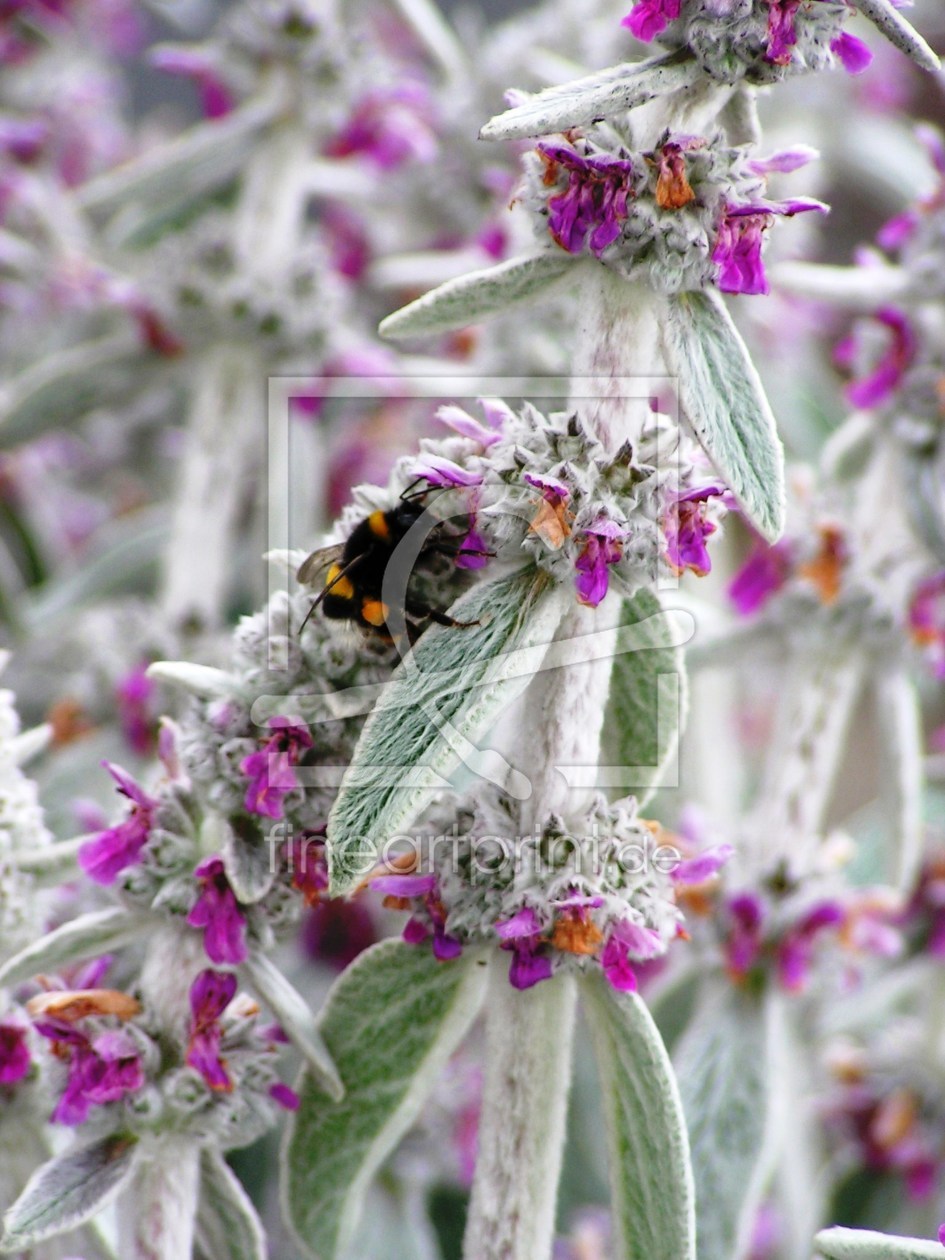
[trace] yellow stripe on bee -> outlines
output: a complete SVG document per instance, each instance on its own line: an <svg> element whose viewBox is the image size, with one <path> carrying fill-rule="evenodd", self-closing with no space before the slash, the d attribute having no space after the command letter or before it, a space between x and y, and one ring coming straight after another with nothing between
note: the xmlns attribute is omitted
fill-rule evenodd
<svg viewBox="0 0 945 1260"><path fill-rule="evenodd" d="M371 625L379 628L385 624L389 614L389 606L378 600L364 599L361 610L363 619Z"/></svg>
<svg viewBox="0 0 945 1260"><path fill-rule="evenodd" d="M326 588L329 594L344 599L351 599L354 594L354 586L348 578L340 576L342 570L340 566L335 563L328 571L326 582Z"/></svg>
<svg viewBox="0 0 945 1260"><path fill-rule="evenodd" d="M375 510L368 516L368 524L371 531L375 536L384 540L389 539L390 531L385 512L381 510Z"/></svg>

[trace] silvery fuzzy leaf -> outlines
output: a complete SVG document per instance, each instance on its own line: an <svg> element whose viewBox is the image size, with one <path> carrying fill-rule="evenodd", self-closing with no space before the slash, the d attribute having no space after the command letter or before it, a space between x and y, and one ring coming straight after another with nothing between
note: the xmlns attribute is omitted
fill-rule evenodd
<svg viewBox="0 0 945 1260"><path fill-rule="evenodd" d="M876 264L868 267L838 266L792 260L773 263L767 271L773 288L854 311L873 311L882 305L901 300L907 295L910 284L910 274L902 267L890 265L877 259Z"/></svg>
<svg viewBox="0 0 945 1260"><path fill-rule="evenodd" d="M195 1227L195 1252L203 1260L218 1260L225 1256L229 1260L267 1260L268 1254L264 1229L256 1211L240 1182L218 1151L208 1147L201 1154L200 1196Z"/></svg>
<svg viewBox="0 0 945 1260"><path fill-rule="evenodd" d="M651 797L678 748L688 701L684 653L679 646L667 645L663 631L664 614L658 597L649 590L642 589L622 604L621 624L637 626L644 636L643 650L620 653L614 660L601 740L602 758L610 765L634 772L632 789L641 807Z"/></svg>
<svg viewBox="0 0 945 1260"><path fill-rule="evenodd" d="M15 863L18 870L43 880L49 877L54 878L56 883L62 883L74 872L78 871L77 857L80 847L92 838L92 833L65 841L57 842L25 852L17 853Z"/></svg>
<svg viewBox="0 0 945 1260"><path fill-rule="evenodd" d="M769 1084L766 1059L766 1038L762 1004L721 981L705 988L697 1015L677 1046L674 1058L688 1128L696 1196L698 1260L733 1260L753 1223L763 1187L757 1183L767 1126Z"/></svg>
<svg viewBox="0 0 945 1260"><path fill-rule="evenodd" d="M922 858L922 796L923 792L921 708L915 686L901 662L890 665L880 664L875 681L877 724L881 760L879 778L882 799L891 820L892 851L889 855L889 879L904 892L912 887Z"/></svg>
<svg viewBox="0 0 945 1260"><path fill-rule="evenodd" d="M17 766L24 766L41 753L46 750L50 743L53 734L52 727L48 724L43 724L26 731L6 741L5 750Z"/></svg>
<svg viewBox="0 0 945 1260"><path fill-rule="evenodd" d="M236 681L229 673L214 667L206 666L184 661L158 661L148 666L147 676L153 680L181 688L202 699L212 699L232 697L239 690Z"/></svg>
<svg viewBox="0 0 945 1260"><path fill-rule="evenodd" d="M815 1250L827 1260L941 1260L943 1249L941 1243L932 1240L892 1236L866 1230L859 1230L836 1227L824 1230L817 1234L814 1241Z"/></svg>
<svg viewBox="0 0 945 1260"><path fill-rule="evenodd" d="M889 0L854 0L857 10L875 24L891 43L911 58L922 68L931 72L937 72L942 67L939 58L926 42L905 19Z"/></svg>
<svg viewBox="0 0 945 1260"><path fill-rule="evenodd" d="M302 1055L310 1073L314 1075L320 1086L337 1102L344 1096L344 1088L337 1068L319 1030L311 1007L271 960L262 953L251 952L243 966L243 970L250 984L270 1009L286 1034Z"/></svg>
<svg viewBox="0 0 945 1260"><path fill-rule="evenodd" d="M328 821L327 844L332 895L346 893L377 863L381 840L397 834L447 782L446 777L461 763L492 781L500 781L510 769L499 753L476 747L473 741L491 728L508 705L521 694L541 664L572 595L537 570L529 569L472 588L449 611L457 621L475 623L462 628L434 626L427 630L398 667L364 726Z"/></svg>
<svg viewBox="0 0 945 1260"><path fill-rule="evenodd" d="M615 1260L695 1260L695 1225L693 1180L683 1109L669 1057L647 1007L636 994L617 994L602 975L591 974L582 982L582 991L599 1070L608 1137L612 1208L616 1246Z"/></svg>
<svg viewBox="0 0 945 1260"><path fill-rule="evenodd" d="M248 819L239 817L226 821L220 819L221 837L219 846L227 878L238 900L243 904L250 905L262 900L270 890L275 879L274 848L256 825Z"/></svg>
<svg viewBox="0 0 945 1260"><path fill-rule="evenodd" d="M756 369L721 297L714 291L684 293L668 300L662 334L668 370L676 379L682 411L705 452L734 493L747 517L769 542L777 540L784 528L784 456L771 409Z"/></svg>
<svg viewBox="0 0 945 1260"><path fill-rule="evenodd" d="M389 316L379 325L381 336L395 339L440 333L464 327L543 295L570 273L576 260L561 250L548 250L534 255L515 259L450 280Z"/></svg>
<svg viewBox="0 0 945 1260"><path fill-rule="evenodd" d="M135 1169L138 1141L134 1136L114 1134L55 1157L36 1171L17 1200L4 1216L4 1232L0 1242L0 1251L9 1253L26 1249L45 1239L83 1225L117 1195Z"/></svg>
<svg viewBox="0 0 945 1260"><path fill-rule="evenodd" d="M283 94L277 86L273 91L245 103L224 118L198 123L165 144L149 148L140 155L86 182L75 194L81 209L94 216L109 216L132 201L152 212L156 207L165 213L171 196L178 205L219 186L239 172L260 131L276 118L284 104Z"/></svg>
<svg viewBox="0 0 945 1260"><path fill-rule="evenodd" d="M7 378L0 390L0 448L15 446L80 417L93 408L126 399L128 392L142 388L144 374L161 368L161 361L150 361L134 331L128 330L64 349L31 365L18 374Z"/></svg>
<svg viewBox="0 0 945 1260"><path fill-rule="evenodd" d="M551 87L533 95L524 102L493 118L482 127L479 137L484 140L505 140L535 137L561 132L619 114L661 96L688 87L700 77L702 72L697 61L687 53L673 53L644 62L623 64L559 86Z"/></svg>
<svg viewBox="0 0 945 1260"><path fill-rule="evenodd" d="M34 942L7 961L0 970L0 988L14 986L43 973L54 973L63 965L77 960L95 957L121 948L141 938L143 921L140 915L120 907L112 908L87 914L66 923Z"/></svg>
<svg viewBox="0 0 945 1260"><path fill-rule="evenodd" d="M283 1210L305 1252L322 1260L333 1260L341 1254L355 1227L370 1180L417 1117L438 1076L480 1009L488 968L478 966L473 956L441 964L428 950L390 939L367 950L341 975L329 995L319 1024L327 1045L342 1072L346 1092L343 1101L333 1103L306 1074L300 1083L301 1106L290 1120L283 1149Z"/></svg>
<svg viewBox="0 0 945 1260"><path fill-rule="evenodd" d="M30 628L41 627L48 631L48 622L55 617L74 617L76 609L116 593L140 588L164 551L170 532L165 508L158 507L137 512L131 522L120 518L99 530L98 543L94 552L76 569L44 588L25 604L25 618Z"/></svg>

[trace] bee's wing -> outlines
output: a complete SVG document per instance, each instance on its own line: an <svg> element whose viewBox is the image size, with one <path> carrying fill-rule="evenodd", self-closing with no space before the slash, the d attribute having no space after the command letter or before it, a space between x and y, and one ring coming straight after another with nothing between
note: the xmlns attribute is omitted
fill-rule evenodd
<svg viewBox="0 0 945 1260"><path fill-rule="evenodd" d="M296 576L298 582L304 585L315 585L318 578L342 558L343 544L337 544L318 549L310 554L299 567Z"/></svg>

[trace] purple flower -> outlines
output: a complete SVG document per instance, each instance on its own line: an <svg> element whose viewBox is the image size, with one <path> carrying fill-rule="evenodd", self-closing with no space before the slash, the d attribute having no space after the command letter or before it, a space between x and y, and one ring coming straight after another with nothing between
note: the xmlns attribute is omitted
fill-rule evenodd
<svg viewBox="0 0 945 1260"><path fill-rule="evenodd" d="M53 1122L73 1126L85 1123L92 1106L113 1102L142 1087L145 1081L142 1065L134 1042L128 1034L120 1030L108 1030L91 1039L65 1021L53 1018L35 1022L36 1031L53 1043L53 1049L57 1056L68 1061L68 1073L65 1089L51 1117Z"/></svg>
<svg viewBox="0 0 945 1260"><path fill-rule="evenodd" d="M624 992L635 992L638 987L637 976L630 959L646 962L660 956L664 951L662 939L654 930L642 927L625 919L614 926L601 953L601 964L606 978L615 989Z"/></svg>
<svg viewBox="0 0 945 1260"><path fill-rule="evenodd" d="M681 0L638 0L633 9L622 21L621 25L627 27L635 37L643 42L650 42L664 30L669 22L678 18L681 10Z"/></svg>
<svg viewBox="0 0 945 1260"><path fill-rule="evenodd" d="M594 525L585 530L583 547L575 562L577 572L576 585L579 602L590 607L597 607L607 594L609 583L609 567L620 560L622 553L622 541L626 534L624 529L606 518L600 518Z"/></svg>
<svg viewBox="0 0 945 1260"><path fill-rule="evenodd" d="M743 893L730 899L726 907L729 919L729 931L724 947L728 971L731 977L737 981L742 980L759 959L762 949L761 931L764 915L764 910L760 899L752 893Z"/></svg>
<svg viewBox="0 0 945 1260"><path fill-rule="evenodd" d="M201 891L195 904L186 917L190 926L204 929L204 949L211 961L220 964L237 964L246 960L245 920L226 876L223 861L218 857L211 857L199 865L194 873L201 883Z"/></svg>
<svg viewBox="0 0 945 1260"><path fill-rule="evenodd" d="M303 948L309 957L334 969L341 971L378 938L373 919L368 909L360 902L339 898L320 901L313 905L303 925L301 937Z"/></svg>
<svg viewBox="0 0 945 1260"><path fill-rule="evenodd" d="M141 664L119 681L116 688L116 696L122 731L132 750L143 757L151 752L153 744L154 718L151 708L156 689L155 683L146 675L147 665Z"/></svg>
<svg viewBox="0 0 945 1260"><path fill-rule="evenodd" d="M677 497L675 503L664 521L667 560L678 575L688 568L700 576L706 575L711 569L711 562L705 542L717 529L717 525L705 518L705 506L708 500L724 493L724 487L713 485L689 491Z"/></svg>
<svg viewBox="0 0 945 1260"><path fill-rule="evenodd" d="M559 145L539 144L536 149L546 164L545 183L552 186L557 183L560 167L567 173L568 189L550 197L548 223L551 236L561 248L572 254L581 253L586 241L592 253L597 257L620 236L621 224L628 218L628 199L632 190L632 162L606 154L586 158L572 148Z"/></svg>
<svg viewBox="0 0 945 1260"><path fill-rule="evenodd" d="M440 961L450 961L462 953L462 941L446 932L446 911L438 895L436 875L405 872L401 874L382 875L371 880L371 887L386 894L384 904L392 908L407 909L411 898L422 898L427 920L413 916L405 926L402 939L413 944L420 943L429 938L432 928L434 956Z"/></svg>
<svg viewBox="0 0 945 1260"><path fill-rule="evenodd" d="M878 406L893 394L914 360L918 345L911 323L903 312L894 307L885 307L876 312L874 318L890 332L889 346L873 370L865 377L851 383L846 390L847 397L854 406L865 408ZM835 354L840 365L848 365L853 356L854 344L851 339L845 339L837 348Z"/></svg>
<svg viewBox="0 0 945 1260"><path fill-rule="evenodd" d="M748 616L760 609L787 582L792 566L792 550L790 544L783 540L772 546L759 539L740 570L735 575L728 587L728 596L741 616Z"/></svg>
<svg viewBox="0 0 945 1260"><path fill-rule="evenodd" d="M517 989L524 990L552 976L552 958L537 952L543 944L539 919L531 907L524 907L509 919L497 921L495 931L501 942L501 948L513 951L513 957L509 971L509 982Z"/></svg>
<svg viewBox="0 0 945 1260"><path fill-rule="evenodd" d="M432 124L432 103L426 89L418 83L404 83L397 87L369 91L357 106L345 126L326 148L326 155L339 158L355 155L367 157L383 170L390 170L410 160L426 163L433 161L438 151L438 142Z"/></svg>
<svg viewBox="0 0 945 1260"><path fill-rule="evenodd" d="M813 948L816 937L825 930L842 926L846 918L843 908L836 901L823 901L809 911L802 920L787 932L777 948L777 965L779 978L782 984L788 991L799 992L806 984L813 955Z"/></svg>
<svg viewBox="0 0 945 1260"><path fill-rule="evenodd" d="M914 642L925 650L935 676L940 679L945 678L945 570L925 580L917 588L910 603L909 618L910 634Z"/></svg>
<svg viewBox="0 0 945 1260"><path fill-rule="evenodd" d="M741 293L752 295L768 294L769 288L762 261L764 234L775 215L789 217L799 213L813 211L826 212L828 208L823 203L807 198L798 198L780 203L761 202L740 206L727 205L712 254L712 261L719 267L718 284L722 292Z"/></svg>
<svg viewBox="0 0 945 1260"><path fill-rule="evenodd" d="M842 33L830 43L831 50L841 63L848 74L855 75L863 73L871 64L873 60L873 54L867 45L861 40L847 33Z"/></svg>
<svg viewBox="0 0 945 1260"><path fill-rule="evenodd" d="M475 442L484 449L501 440L501 433L484 425L459 406L449 404L440 407L436 413L436 419L454 431ZM486 412L487 419L491 419L490 412Z"/></svg>
<svg viewBox="0 0 945 1260"><path fill-rule="evenodd" d="M705 850L694 857L680 862L669 874L674 882L682 884L701 884L718 873L735 852L730 844L721 844Z"/></svg>
<svg viewBox="0 0 945 1260"><path fill-rule="evenodd" d="M796 41L795 19L801 0L767 0L769 9L767 29L767 47L764 60L777 65L787 65L791 62Z"/></svg>
<svg viewBox="0 0 945 1260"><path fill-rule="evenodd" d="M277 1082L270 1087L269 1092L270 1096L277 1104L290 1111L296 1111L300 1105L300 1099L296 1092L283 1083Z"/></svg>
<svg viewBox="0 0 945 1260"><path fill-rule="evenodd" d="M200 94L203 111L207 118L214 119L226 116L233 110L232 96L218 72L215 58L197 49L165 46L151 51L150 61L158 70L189 78L194 82Z"/></svg>
<svg viewBox="0 0 945 1260"><path fill-rule="evenodd" d="M187 1064L198 1071L212 1090L231 1093L234 1085L226 1070L226 1063L219 1053L224 1030L218 1021L236 993L237 979L233 972L221 972L208 969L198 974L190 989L191 1020L189 1046L186 1058Z"/></svg>
<svg viewBox="0 0 945 1260"><path fill-rule="evenodd" d="M467 487L480 486L484 475L482 470L472 471L462 467L446 457L428 454L416 461L411 469L411 476L425 479L430 485L438 488Z"/></svg>
<svg viewBox="0 0 945 1260"><path fill-rule="evenodd" d="M312 747L312 739L303 722L298 718L274 717L268 721L273 733L263 748L243 759L239 770L250 779L244 800L245 808L251 813L275 819L283 818L283 797L299 786L294 769L305 749Z"/></svg>
<svg viewBox="0 0 945 1260"><path fill-rule="evenodd" d="M80 847L78 857L79 866L94 881L103 885L111 885L123 869L139 861L141 851L148 839L157 802L146 794L121 768L106 762L105 766L116 781L120 792L133 803L132 813L121 823L103 831Z"/></svg>
<svg viewBox="0 0 945 1260"><path fill-rule="evenodd" d="M0 1023L0 1086L9 1086L21 1080L28 1073L31 1063L25 1028L15 1023Z"/></svg>

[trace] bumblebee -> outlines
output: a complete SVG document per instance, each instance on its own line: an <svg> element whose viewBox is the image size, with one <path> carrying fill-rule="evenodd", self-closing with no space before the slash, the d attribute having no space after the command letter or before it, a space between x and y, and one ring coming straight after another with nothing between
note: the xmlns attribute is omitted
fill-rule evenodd
<svg viewBox="0 0 945 1260"><path fill-rule="evenodd" d="M416 525L421 540L415 558L418 566L436 556L457 558L460 554L485 554L461 549L457 539L444 536L444 522L433 516L425 502L431 490L407 488L393 509L374 511L356 525L344 544L317 550L307 557L297 571L297 581L310 586L323 571L326 581L300 627L300 633L318 607L328 618L351 621L366 632L392 644L405 631L411 645L430 622L449 627L467 627L476 623L460 623L443 611L412 595L409 589L411 574L407 569L406 552L395 559L395 553ZM399 592L400 598L396 606L384 602L384 593L390 598L391 591ZM393 561L399 571L388 572Z"/></svg>

